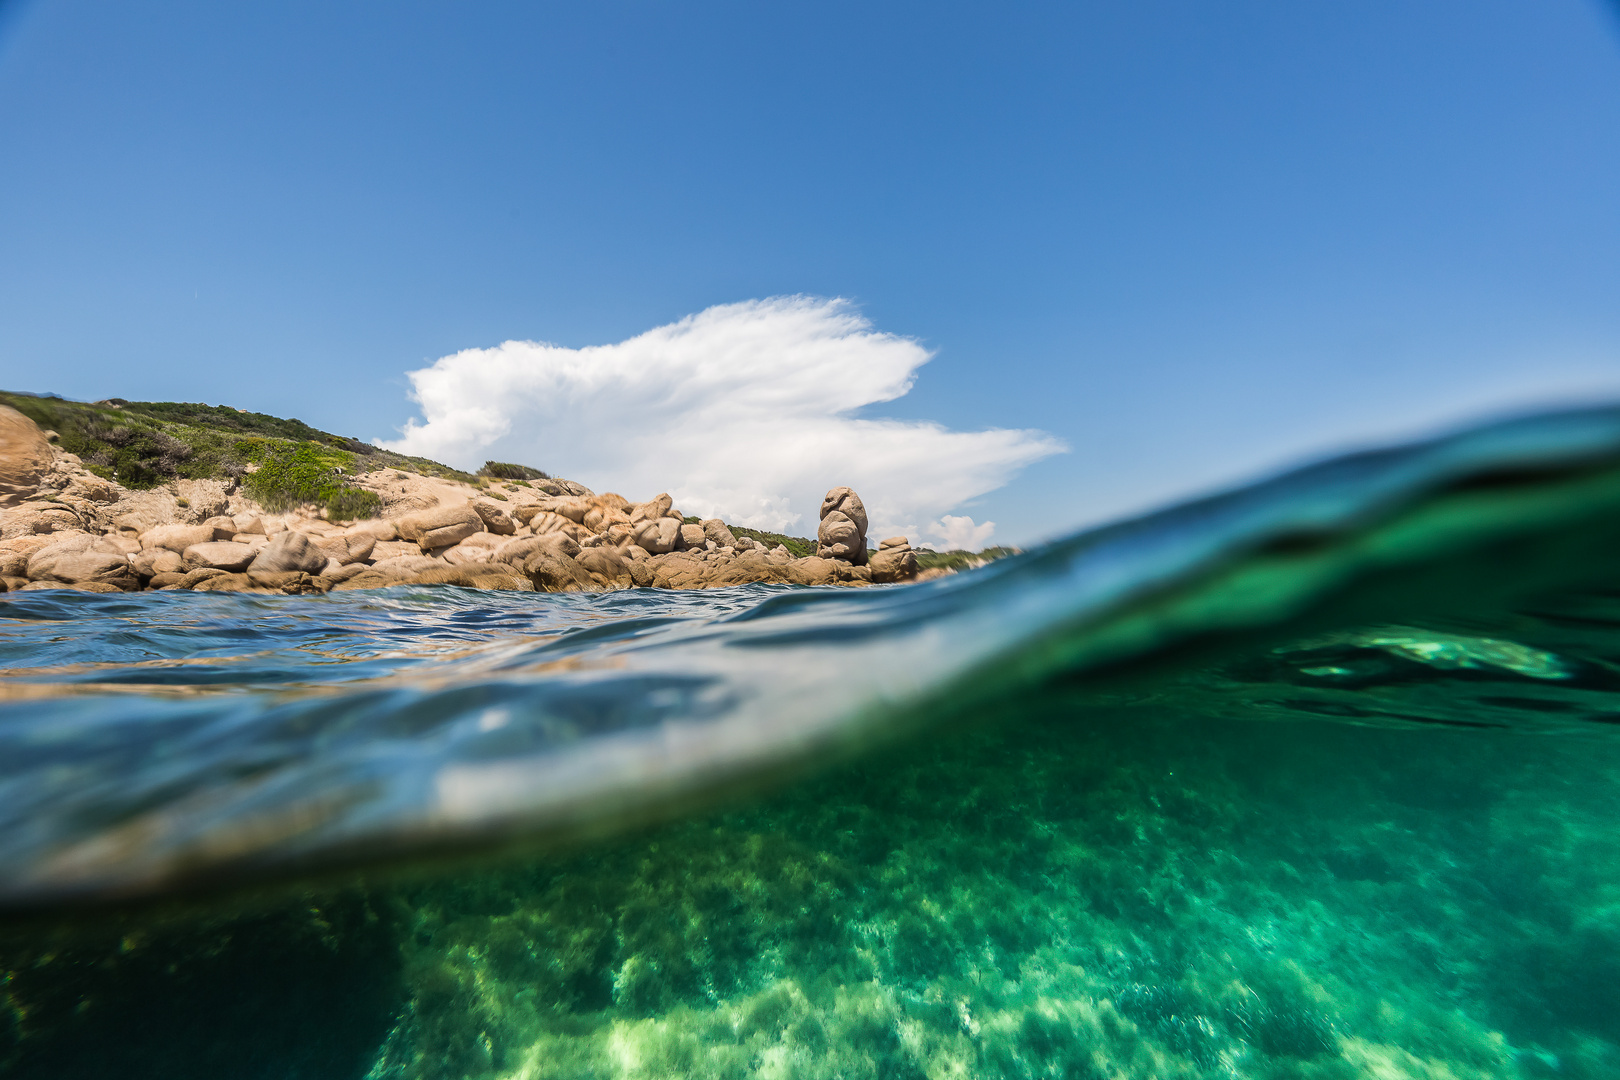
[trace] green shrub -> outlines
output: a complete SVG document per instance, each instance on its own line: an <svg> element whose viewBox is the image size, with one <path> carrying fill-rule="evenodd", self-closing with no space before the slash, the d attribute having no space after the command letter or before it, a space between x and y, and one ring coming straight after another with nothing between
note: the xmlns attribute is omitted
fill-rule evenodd
<svg viewBox="0 0 1620 1080"><path fill-rule="evenodd" d="M1019 553L1019 549L1008 547L991 547L977 553L960 550L938 552L925 548L917 549L915 553L920 570L939 568L958 570L967 569L980 563L992 561Z"/></svg>
<svg viewBox="0 0 1620 1080"><path fill-rule="evenodd" d="M793 537L778 533L727 524L728 528L735 537L754 539L773 549L778 545L786 547L795 558L816 555L817 544L815 540L802 537ZM683 517L683 524L701 524L703 519L693 515L687 515Z"/></svg>
<svg viewBox="0 0 1620 1080"><path fill-rule="evenodd" d="M275 444L266 439L260 438L244 438L233 441L232 451L243 461L258 463L265 458Z"/></svg>
<svg viewBox="0 0 1620 1080"><path fill-rule="evenodd" d="M193 456L192 446L160 430L134 425L97 424L65 435L62 440L64 448L79 455L92 472L132 488L149 488L182 474L181 466Z"/></svg>
<svg viewBox="0 0 1620 1080"><path fill-rule="evenodd" d="M813 539L792 536L733 525L727 525L734 536L751 538L765 544L769 549L780 545L786 547L794 557L815 556L817 549L817 542Z"/></svg>
<svg viewBox="0 0 1620 1080"><path fill-rule="evenodd" d="M249 464L261 464L302 444L346 463L358 461L360 469L407 469L429 476L472 483L474 476L426 459L397 454L353 439L320 431L295 419L283 419L223 406L165 402L134 402L115 397L92 403L0 390L0 403L12 406L44 428L57 431L61 448L80 457L91 472L134 489L148 488L180 478L201 479L242 478Z"/></svg>
<svg viewBox="0 0 1620 1080"><path fill-rule="evenodd" d="M479 475L501 479L522 481L540 479L551 479L550 475L544 471L519 464L487 461L480 471Z"/></svg>
<svg viewBox="0 0 1620 1080"><path fill-rule="evenodd" d="M368 490L352 486L346 486L322 502L332 519L349 521L373 518L380 514L382 506L380 497Z"/></svg>
<svg viewBox="0 0 1620 1080"><path fill-rule="evenodd" d="M312 503L326 509L332 517L350 520L377 516L382 502L375 493L351 485L335 470L352 467L352 456L342 451L322 450L314 444L304 443L293 448L272 451L256 472L247 475L242 484L246 493L272 511L284 511L303 504Z"/></svg>

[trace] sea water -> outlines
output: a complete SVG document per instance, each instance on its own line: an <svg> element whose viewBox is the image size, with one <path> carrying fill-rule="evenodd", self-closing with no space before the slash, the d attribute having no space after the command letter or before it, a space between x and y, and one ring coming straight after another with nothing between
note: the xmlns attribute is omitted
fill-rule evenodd
<svg viewBox="0 0 1620 1080"><path fill-rule="evenodd" d="M1519 420L1411 447L1341 459L924 585L852 590L759 586L713 591L546 595L408 587L314 597L13 593L0 602L0 1075L24 1077L1131 1077L1620 1077L1620 413L1592 411Z"/></svg>

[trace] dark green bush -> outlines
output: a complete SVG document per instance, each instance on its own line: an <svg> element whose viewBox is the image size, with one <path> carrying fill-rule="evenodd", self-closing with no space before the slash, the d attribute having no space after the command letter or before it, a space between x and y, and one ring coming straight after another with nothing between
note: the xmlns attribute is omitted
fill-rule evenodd
<svg viewBox="0 0 1620 1080"><path fill-rule="evenodd" d="M549 474L541 470L519 464L487 461L478 475L501 479L522 481L551 478Z"/></svg>
<svg viewBox="0 0 1620 1080"><path fill-rule="evenodd" d="M64 448L79 454L88 468L97 473L131 488L148 488L183 474L181 468L194 454L190 445L159 430L121 425L95 425L86 432L71 431L62 437Z"/></svg>

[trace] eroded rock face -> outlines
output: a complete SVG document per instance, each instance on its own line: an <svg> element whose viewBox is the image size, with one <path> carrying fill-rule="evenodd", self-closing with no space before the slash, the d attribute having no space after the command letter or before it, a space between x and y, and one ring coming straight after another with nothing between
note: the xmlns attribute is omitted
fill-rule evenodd
<svg viewBox="0 0 1620 1080"><path fill-rule="evenodd" d="M482 589L500 589L524 591L533 591L534 585L528 580L504 565L492 566L479 564L458 566L443 565L423 571L414 577L413 584L443 584Z"/></svg>
<svg viewBox="0 0 1620 1080"><path fill-rule="evenodd" d="M568 536L578 544L591 535L583 526L564 516L550 512L542 512L533 516L529 521L527 526L534 535L558 534Z"/></svg>
<svg viewBox="0 0 1620 1080"><path fill-rule="evenodd" d="M485 530L493 534L511 536L517 529L516 523L498 501L488 498L480 498L472 501L471 506L481 519Z"/></svg>
<svg viewBox="0 0 1620 1080"><path fill-rule="evenodd" d="M68 583L55 580L42 580L25 583L18 591L65 590L95 593L114 593L126 590L106 583L94 581L85 581Z"/></svg>
<svg viewBox="0 0 1620 1080"><path fill-rule="evenodd" d="M148 548L130 556L130 564L139 576L150 578L158 574L183 572L183 559L181 555L166 548Z"/></svg>
<svg viewBox="0 0 1620 1080"><path fill-rule="evenodd" d="M16 504L33 493L50 470L53 462L52 446L37 425L21 413L9 407L0 406L0 506Z"/></svg>
<svg viewBox="0 0 1620 1080"><path fill-rule="evenodd" d="M217 480L176 480L175 488L179 497L184 499L190 504L182 511L190 520L199 523L224 515L228 509L229 495L224 485Z"/></svg>
<svg viewBox="0 0 1620 1080"><path fill-rule="evenodd" d="M184 567L188 570L206 568L218 569L231 573L242 573L254 562L257 553L253 547L231 541L210 541L189 546L183 552Z"/></svg>
<svg viewBox="0 0 1620 1080"><path fill-rule="evenodd" d="M561 533L548 533L543 535L511 539L494 550L493 560L521 568L529 556L540 553L559 558L570 559L579 554L581 549L578 543L571 537Z"/></svg>
<svg viewBox="0 0 1620 1080"><path fill-rule="evenodd" d="M397 541L399 536L395 521L383 519L374 519L357 523L351 528L350 533L364 532L372 535L377 542L392 542ZM264 530L261 524L260 532Z"/></svg>
<svg viewBox="0 0 1620 1080"><path fill-rule="evenodd" d="M390 558L374 563L371 570L394 580L403 580L423 571L444 565L443 561L416 554Z"/></svg>
<svg viewBox="0 0 1620 1080"><path fill-rule="evenodd" d="M616 548L605 546L583 549L576 558L577 562L591 573L600 577L605 584L614 585L630 584L631 580L627 561Z"/></svg>
<svg viewBox="0 0 1620 1080"><path fill-rule="evenodd" d="M121 590L135 590L141 585L126 556L113 553L89 550L60 550L60 545L42 550L29 559L28 577L35 582L53 582L69 584L95 584L109 586Z"/></svg>
<svg viewBox="0 0 1620 1080"><path fill-rule="evenodd" d="M587 511L581 524L594 533L601 533L616 525L628 526L632 525L628 512L615 506L596 506Z"/></svg>
<svg viewBox="0 0 1620 1080"><path fill-rule="evenodd" d="M919 571L918 562L906 536L894 536L881 541L877 552L870 556L870 570L874 583L894 583L915 580Z"/></svg>
<svg viewBox="0 0 1620 1080"><path fill-rule="evenodd" d="M326 567L328 556L305 535L294 531L285 531L278 534L256 554L249 568L259 573L296 571L314 575L320 574Z"/></svg>
<svg viewBox="0 0 1620 1080"><path fill-rule="evenodd" d="M662 493L653 499L633 507L629 513L631 523L657 519L670 516L673 504L671 496L667 493Z"/></svg>
<svg viewBox="0 0 1620 1080"><path fill-rule="evenodd" d="M0 510L0 539L8 540L27 536L80 531L85 526L76 512L64 505L49 503L30 502L9 510Z"/></svg>
<svg viewBox="0 0 1620 1080"><path fill-rule="evenodd" d="M546 513L558 515L576 524L582 524L585 516L593 507L590 499L574 496L565 496L545 499L518 508L518 519L526 524L530 524L530 518L537 514Z"/></svg>
<svg viewBox="0 0 1620 1080"><path fill-rule="evenodd" d="M67 554L75 554L92 550L98 538L88 533L75 533L64 536L52 536L47 543L35 545L30 553L30 565L36 559L44 559Z"/></svg>
<svg viewBox="0 0 1620 1080"><path fill-rule="evenodd" d="M542 552L538 552L526 558L522 570L536 589L549 592L589 591L597 587L588 570L572 558L561 558Z"/></svg>
<svg viewBox="0 0 1620 1080"><path fill-rule="evenodd" d="M444 562L450 565L464 565L490 561L494 553L493 549L468 543L463 543L445 550L441 556Z"/></svg>
<svg viewBox="0 0 1620 1080"><path fill-rule="evenodd" d="M671 517L664 517L654 520L643 521L635 525L631 541L651 554L665 554L675 550L681 542L681 521Z"/></svg>
<svg viewBox="0 0 1620 1080"><path fill-rule="evenodd" d="M370 531L356 531L316 540L315 544L326 556L344 566L369 559L377 544L377 538Z"/></svg>
<svg viewBox="0 0 1620 1080"><path fill-rule="evenodd" d="M171 524L158 526L140 535L140 543L143 549L164 549L183 554L188 547L218 541L228 541L235 534L204 525Z"/></svg>
<svg viewBox="0 0 1620 1080"><path fill-rule="evenodd" d="M882 549L871 557L870 564L872 579L875 583L894 583L914 579L918 572L918 563L914 553L908 546L903 549L897 548Z"/></svg>
<svg viewBox="0 0 1620 1080"><path fill-rule="evenodd" d="M820 517L824 519L833 511L842 513L856 523L863 537L868 529L868 518L863 502L853 490L845 485L830 490L824 498L820 511Z"/></svg>
<svg viewBox="0 0 1620 1080"><path fill-rule="evenodd" d="M477 532L484 531L483 520L473 507L465 504L461 506L438 507L405 515L394 522L400 537L405 540L416 540L423 550L450 546Z"/></svg>
<svg viewBox="0 0 1620 1080"><path fill-rule="evenodd" d="M717 548L731 547L735 548L737 544L736 538L720 518L702 520L701 529L705 539L713 541Z"/></svg>
<svg viewBox="0 0 1620 1080"><path fill-rule="evenodd" d="M865 549L864 536L855 522L839 511L832 511L823 518L818 529L818 544L817 555L822 558L838 559L853 564L864 563Z"/></svg>
<svg viewBox="0 0 1620 1080"><path fill-rule="evenodd" d="M165 490L126 491L107 508L108 522L115 527L143 534L152 529L175 521L180 509L174 495Z"/></svg>

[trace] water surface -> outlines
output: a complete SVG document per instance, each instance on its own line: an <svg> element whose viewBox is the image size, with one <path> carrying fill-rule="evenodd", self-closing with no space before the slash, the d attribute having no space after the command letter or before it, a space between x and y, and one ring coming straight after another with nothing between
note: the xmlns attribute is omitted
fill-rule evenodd
<svg viewBox="0 0 1620 1080"><path fill-rule="evenodd" d="M1520 420L1413 447L1348 458L1099 531L938 583L866 591L757 586L703 593L504 594L429 587L305 597L32 593L0 597L0 971L0 1070L12 1076L473 1077L1608 1077L1620 1075L1620 697L1620 414L1602 410Z"/></svg>

